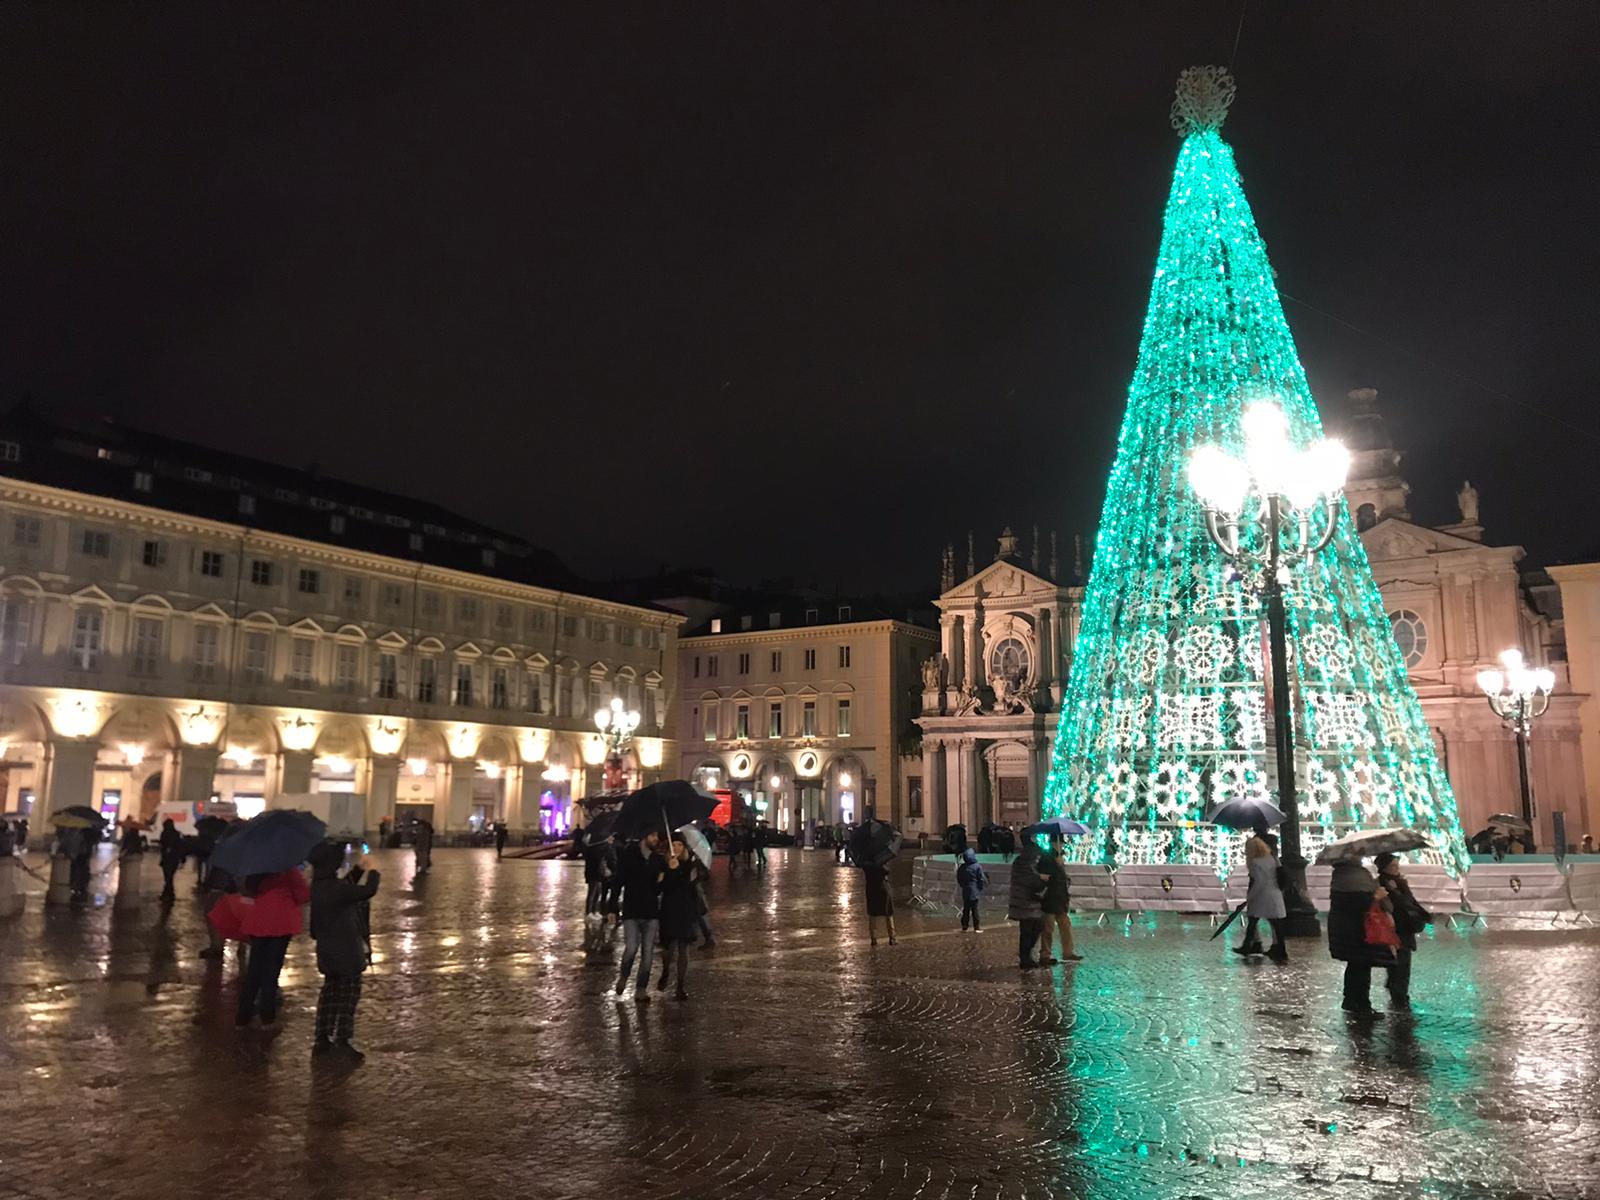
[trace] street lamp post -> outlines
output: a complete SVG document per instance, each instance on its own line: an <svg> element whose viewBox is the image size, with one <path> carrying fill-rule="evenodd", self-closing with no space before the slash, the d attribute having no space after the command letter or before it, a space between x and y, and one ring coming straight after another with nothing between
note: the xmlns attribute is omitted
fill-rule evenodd
<svg viewBox="0 0 1600 1200"><path fill-rule="evenodd" d="M1525 665L1521 652L1514 648L1503 651L1500 656L1501 668L1480 670L1477 674L1477 682L1494 713L1515 733L1517 744L1522 817L1528 824L1531 837L1535 818L1534 797L1529 764L1529 745L1533 722L1547 710L1555 679L1553 671L1547 668L1531 668Z"/></svg>
<svg viewBox="0 0 1600 1200"><path fill-rule="evenodd" d="M622 700L614 697L608 707L596 711L593 721L606 743L605 790L609 792L626 786L623 774L623 757L641 720L640 714L635 710L625 710Z"/></svg>
<svg viewBox="0 0 1600 1200"><path fill-rule="evenodd" d="M1246 409L1242 421L1246 451L1242 459L1213 444L1197 448L1189 461L1189 480L1205 507L1207 532L1242 581L1262 598L1266 610L1271 667L1275 757L1279 806L1284 815L1282 862L1289 880L1285 933L1290 936L1319 936L1320 927L1306 888L1296 782L1288 671L1284 590L1293 567L1309 562L1330 543L1336 528L1340 493L1348 471L1349 453L1340 442L1324 438L1299 451L1290 444L1286 418L1278 405L1259 401Z"/></svg>

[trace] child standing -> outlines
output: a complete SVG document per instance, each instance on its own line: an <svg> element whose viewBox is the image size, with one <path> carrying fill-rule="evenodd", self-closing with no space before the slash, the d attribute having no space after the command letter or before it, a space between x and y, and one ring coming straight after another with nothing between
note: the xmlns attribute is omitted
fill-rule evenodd
<svg viewBox="0 0 1600 1200"><path fill-rule="evenodd" d="M966 931L970 917L973 932L981 932L979 913L979 903L987 882L987 877L973 850L969 848L963 852L961 862L956 871L956 880L961 892L963 904L961 915L961 929Z"/></svg>
<svg viewBox="0 0 1600 1200"><path fill-rule="evenodd" d="M365 1056L352 1045L356 1009L361 995L362 974L367 967L370 953L365 916L368 902L378 889L381 873L366 869L366 859L359 859L342 879L338 874L344 852L337 843L325 843L312 853L313 880L311 888L311 933L317 947L317 967L325 978L318 1000L313 1055L337 1052L359 1063Z"/></svg>

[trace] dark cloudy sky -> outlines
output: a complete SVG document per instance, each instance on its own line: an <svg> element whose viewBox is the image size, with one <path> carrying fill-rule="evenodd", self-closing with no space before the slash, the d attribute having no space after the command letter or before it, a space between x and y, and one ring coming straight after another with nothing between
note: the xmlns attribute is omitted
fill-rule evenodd
<svg viewBox="0 0 1600 1200"><path fill-rule="evenodd" d="M942 543L975 528L986 554L1001 523L1092 532L1136 351L1176 141L1165 117L1179 69L1232 57L1241 4L761 3L19 3L0 9L0 403L27 393L77 416L102 414L423 496L535 537L592 576L697 562L739 579L786 575L847 587L933 587ZM1591 3L1254 3L1239 38L1231 138L1325 416L1353 385L1380 388L1425 521L1452 520L1455 483L1472 477L1490 534L1547 560L1599 550L1596 191L1600 120L1600 11Z"/></svg>

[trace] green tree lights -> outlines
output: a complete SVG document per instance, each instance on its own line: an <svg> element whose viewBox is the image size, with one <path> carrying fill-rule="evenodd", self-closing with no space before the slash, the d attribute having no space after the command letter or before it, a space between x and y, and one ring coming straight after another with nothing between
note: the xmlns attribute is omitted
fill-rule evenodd
<svg viewBox="0 0 1600 1200"><path fill-rule="evenodd" d="M1232 81L1217 68L1202 68L1181 77L1172 120L1184 137L1176 165L1138 358L1109 483L1043 806L1044 815L1075 815L1097 827L1088 853L1128 860L1227 863L1231 838L1222 831L1192 827L1210 804L1239 795L1272 796L1261 603L1234 575L1206 532L1204 511L1184 474L1192 450L1209 442L1240 452L1242 410L1252 400L1271 399L1283 408L1292 444L1302 448L1322 436L1317 412L1229 146L1218 132L1232 96ZM1453 796L1398 651L1361 542L1342 501L1330 546L1291 575L1286 591L1296 762L1308 855L1321 843L1318 825L1413 826L1427 833L1454 872L1467 864Z"/></svg>

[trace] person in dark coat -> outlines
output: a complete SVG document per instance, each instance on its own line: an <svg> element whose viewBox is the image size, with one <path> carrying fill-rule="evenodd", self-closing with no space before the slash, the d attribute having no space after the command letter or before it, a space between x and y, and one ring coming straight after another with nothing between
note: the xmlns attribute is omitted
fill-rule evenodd
<svg viewBox="0 0 1600 1200"><path fill-rule="evenodd" d="M163 821L162 829L158 839L160 866L164 880L164 886L160 898L164 902L169 904L175 901L174 877L184 862L184 838L176 829L174 821L170 818Z"/></svg>
<svg viewBox="0 0 1600 1200"><path fill-rule="evenodd" d="M620 924L621 902L623 882L621 872L621 862L619 849L613 838L607 838L602 849L601 866L602 880L601 911L602 921L609 915L614 924Z"/></svg>
<svg viewBox="0 0 1600 1200"><path fill-rule="evenodd" d="M962 897L961 926L963 932L967 930L970 915L972 931L981 932L979 906L982 894L987 885L987 877L973 849L966 849L956 870L956 881Z"/></svg>
<svg viewBox="0 0 1600 1200"><path fill-rule="evenodd" d="M1047 883L1042 899L1041 965L1052 965L1059 961L1079 961L1084 957L1076 952L1069 912L1070 902L1070 882L1061 856L1063 848L1058 840L1053 840L1049 852L1040 856L1036 867ZM1058 934L1061 946L1060 960L1052 955L1052 942Z"/></svg>
<svg viewBox="0 0 1600 1200"><path fill-rule="evenodd" d="M1409 986L1412 956L1418 945L1418 936L1433 920L1433 916L1418 903L1401 869L1401 863L1397 855L1386 853L1377 856L1375 862L1378 872L1378 881L1389 899L1401 946L1394 951L1395 962L1387 968L1387 987L1390 994L1390 1007L1398 1011L1410 1010Z"/></svg>
<svg viewBox="0 0 1600 1200"><path fill-rule="evenodd" d="M235 1025L243 1030L257 1014L264 1029L276 1028L280 999L279 978L290 942L303 928L302 908L310 901L310 892L299 869L293 869L273 874L247 877L243 891L246 905L241 923L243 935L250 939L250 953L240 990Z"/></svg>
<svg viewBox="0 0 1600 1200"><path fill-rule="evenodd" d="M1018 954L1020 968L1028 971L1041 965L1034 957L1034 950L1039 940L1043 926L1041 900L1048 884L1038 868L1040 853L1036 842L1030 837L1024 837L1016 857L1011 866L1008 918L1019 923Z"/></svg>
<svg viewBox="0 0 1600 1200"><path fill-rule="evenodd" d="M501 857L509 836L509 830L504 821L498 821L494 823L493 836L497 860Z"/></svg>
<svg viewBox="0 0 1600 1200"><path fill-rule="evenodd" d="M666 872L679 866L676 858L669 855L665 862L657 851L660 835L653 831L638 843L625 847L619 854L622 889L621 919L625 937L623 958L614 990L619 997L625 989L637 955L639 964L635 993L635 1003L649 1003L648 985L659 928L660 910L660 891Z"/></svg>
<svg viewBox="0 0 1600 1200"><path fill-rule="evenodd" d="M585 918L602 915L602 902L609 873L606 862L607 851L611 849L611 838L606 838L587 840L584 849L584 877L587 887L585 907Z"/></svg>
<svg viewBox="0 0 1600 1200"><path fill-rule="evenodd" d="M431 869L431 853L434 837L434 829L430 821L418 818L413 824L413 846L415 862L414 878L424 875Z"/></svg>
<svg viewBox="0 0 1600 1200"><path fill-rule="evenodd" d="M692 860L682 839L674 836L670 845L669 867L663 872L660 891L659 941L663 948L664 964L656 990L665 991L671 975L674 952L677 960L677 977L676 1000L687 1000L686 977L689 947L698 935L698 916Z"/></svg>
<svg viewBox="0 0 1600 1200"><path fill-rule="evenodd" d="M1343 1011L1362 1016L1371 1016L1370 987L1372 966L1393 966L1396 957L1388 947L1369 944L1366 940L1365 925L1368 911L1375 906L1388 909L1387 893L1379 894L1377 879L1359 861L1351 860L1334 864L1330 884L1330 908L1328 918L1328 944L1331 957L1346 962L1342 1002Z"/></svg>
<svg viewBox="0 0 1600 1200"><path fill-rule="evenodd" d="M873 863L862 866L867 911L869 922L869 937L871 946L877 946L877 922L881 917L886 922L889 945L897 944L893 919L893 902L889 886L887 866Z"/></svg>
<svg viewBox="0 0 1600 1200"><path fill-rule="evenodd" d="M381 873L367 869L365 858L358 861L342 879L337 873L343 861L343 849L336 843L326 842L312 852L313 879L310 890L310 930L316 945L317 965L324 978L318 1000L313 1054L319 1056L337 1052L358 1062L365 1056L352 1045L356 1011L362 991L362 976L370 960L369 924L366 918L367 906L379 887Z"/></svg>
<svg viewBox="0 0 1600 1200"><path fill-rule="evenodd" d="M697 927L702 937L701 949L711 949L715 944L715 938L709 920L709 904L705 889L711 878L709 868L697 858L691 855L690 859L695 897Z"/></svg>

